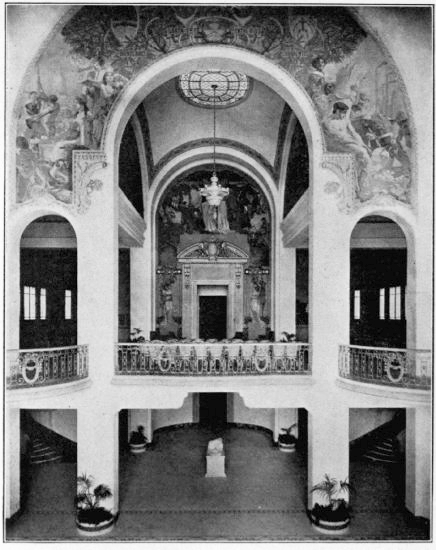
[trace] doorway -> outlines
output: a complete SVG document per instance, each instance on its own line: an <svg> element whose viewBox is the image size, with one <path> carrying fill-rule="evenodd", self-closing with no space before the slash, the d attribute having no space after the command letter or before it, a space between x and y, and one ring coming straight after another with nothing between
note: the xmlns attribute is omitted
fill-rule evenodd
<svg viewBox="0 0 436 550"><path fill-rule="evenodd" d="M227 338L227 296L199 296L199 337L204 340L211 339L221 340Z"/></svg>
<svg viewBox="0 0 436 550"><path fill-rule="evenodd" d="M227 393L199 393L199 422L201 426L206 426L214 428L224 426L227 422Z"/></svg>

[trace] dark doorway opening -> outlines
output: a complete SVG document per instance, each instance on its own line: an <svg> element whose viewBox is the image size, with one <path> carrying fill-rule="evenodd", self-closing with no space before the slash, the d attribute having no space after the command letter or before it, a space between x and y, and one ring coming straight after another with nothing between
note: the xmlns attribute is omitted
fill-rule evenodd
<svg viewBox="0 0 436 550"><path fill-rule="evenodd" d="M199 415L200 425L215 428L224 426L227 421L227 393L200 393L199 398L199 405L200 413Z"/></svg>
<svg viewBox="0 0 436 550"><path fill-rule="evenodd" d="M219 340L227 338L227 296L199 296L199 337L206 340L209 339L217 339Z"/></svg>

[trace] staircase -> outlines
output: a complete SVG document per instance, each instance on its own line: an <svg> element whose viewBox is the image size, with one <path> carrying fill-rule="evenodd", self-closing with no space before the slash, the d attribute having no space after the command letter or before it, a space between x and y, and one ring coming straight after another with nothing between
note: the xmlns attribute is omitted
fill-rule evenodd
<svg viewBox="0 0 436 550"><path fill-rule="evenodd" d="M62 452L59 452L57 448L49 441L41 435L31 436L31 443L30 464L41 464L49 462L58 462L62 461Z"/></svg>
<svg viewBox="0 0 436 550"><path fill-rule="evenodd" d="M26 420L26 424L22 427L23 433L27 435L30 441L28 458L31 465L36 465L48 463L65 462L75 462L77 454L77 447L76 443L64 437L39 423L29 416Z"/></svg>
<svg viewBox="0 0 436 550"><path fill-rule="evenodd" d="M351 442L350 447L350 454L352 458L356 460L362 459L366 461L389 464L400 464L404 461L404 457L400 449L399 441L397 437L405 428L405 415L404 411L399 411L390 421L378 427L374 430Z"/></svg>
<svg viewBox="0 0 436 550"><path fill-rule="evenodd" d="M362 456L363 459L373 462L379 462L389 464L398 464L402 462L402 456L398 448L398 441L395 436L388 436L379 439L375 439L373 445L369 445L367 449Z"/></svg>

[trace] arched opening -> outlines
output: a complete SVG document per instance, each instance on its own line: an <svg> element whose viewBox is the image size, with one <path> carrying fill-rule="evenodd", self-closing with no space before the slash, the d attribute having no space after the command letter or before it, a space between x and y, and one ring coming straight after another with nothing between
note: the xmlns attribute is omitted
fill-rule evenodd
<svg viewBox="0 0 436 550"><path fill-rule="evenodd" d="M300 305L293 297L289 305L293 312L286 321L280 320L273 297L279 283L276 265L280 257L281 241L278 212L282 208L278 182L286 165L281 159L289 157L284 145L289 123L290 103L301 113L302 121L295 112L292 118L297 125L296 137L289 145L293 154L288 171L289 188L293 198L288 201L291 208L309 186L309 148L303 127L313 126L310 131L314 135L319 134L319 124L311 106L308 113L314 117L308 124L306 115L289 90L298 96L298 101L308 101L301 89L288 82L287 87L258 71L259 63L254 67L251 53L247 52L236 58L231 49L218 47L204 47L209 60L207 74L216 75L223 66L240 71L244 70L251 87L248 99L217 112L216 162L219 167L237 175L235 181L253 179L252 185L261 184L265 196L263 202L268 204L270 225L267 236L256 226L264 214L256 213L252 228L250 224L241 230L251 237L256 234L269 241L270 253L268 261L257 257L254 262L255 272L246 273L252 286L260 282L260 290L253 290L252 294L267 292L267 298L260 301L271 304L256 306L256 295L251 302L255 309L254 316L259 318L256 329L248 328L253 316L249 299L239 322L225 333L226 337L243 332L247 338L267 337L274 329L276 338L284 328L289 333L296 332L296 323L302 325L300 340L307 341L307 274L303 272L304 286ZM163 205L162 194L167 185L179 184L188 173L198 172L212 162L212 110L189 104L181 99L179 77L193 73L204 65L193 51L188 55L178 52L167 56L164 74L160 75L159 63L139 75L123 92L118 106L113 112L106 128L104 141L108 150L116 152L120 143L119 158L124 156L125 141L131 119L136 118L144 146L143 160L147 167L147 182L143 181L145 204L144 218L151 228L153 242L159 241L153 234L159 222L159 210ZM174 307L168 289L164 289L165 299L158 282L168 285L164 275L157 246L148 241L143 246L149 246L153 261L150 265L149 280L153 282L150 288L150 320L138 322L146 327L143 335L148 338L149 333L165 337L199 337L198 331L182 331L181 326L182 311L174 313L177 320L171 327L156 331L161 323L167 324L164 309ZM301 173L295 157L300 155L302 147L305 152L305 170L299 186L294 180ZM295 285L295 258L290 260L292 267L282 267L282 271L291 273L292 285ZM322 140L316 139L310 155L319 155ZM182 278L180 274L168 273L169 278ZM121 128L125 128L121 141L118 137ZM205 174L201 178L208 180L211 174ZM122 177L121 161L118 178ZM127 126L123 126L130 113ZM278 333L277 324L283 327ZM202 213L197 219L202 220Z"/></svg>
<svg viewBox="0 0 436 550"><path fill-rule="evenodd" d="M77 243L74 229L66 219L57 215L45 215L35 220L27 226L22 235L20 243L20 288L21 300L19 349L46 348L72 346L77 345Z"/></svg>
<svg viewBox="0 0 436 550"><path fill-rule="evenodd" d="M398 224L385 216L370 215L361 219L356 225L351 235L350 258L350 345L394 348L406 348L407 322L406 318L407 248L406 237Z"/></svg>
<svg viewBox="0 0 436 550"><path fill-rule="evenodd" d="M241 171L217 165L217 174L222 185L230 191L217 208L208 203L200 192L209 182L212 166L206 165L200 168L193 169L176 178L164 191L157 206L156 233L158 264L156 271L156 335L160 338L193 338L221 340L234 337L236 333L246 339L268 338L270 330L270 284L271 214L266 197L257 184ZM191 283L196 285L196 295L184 291L183 270L189 269ZM237 250L241 251L239 261L244 267L243 275L240 267L235 266L238 256ZM212 256L210 247L212 243L217 247Z"/></svg>

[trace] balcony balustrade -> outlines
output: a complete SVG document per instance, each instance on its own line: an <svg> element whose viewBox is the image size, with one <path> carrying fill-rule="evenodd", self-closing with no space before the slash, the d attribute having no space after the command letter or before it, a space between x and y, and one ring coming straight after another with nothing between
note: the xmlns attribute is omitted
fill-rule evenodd
<svg viewBox="0 0 436 550"><path fill-rule="evenodd" d="M9 372L6 376L6 389L15 389L30 388L60 384L76 381L88 377L88 345L83 345L75 346L40 349L16 350L8 350L7 357Z"/></svg>
<svg viewBox="0 0 436 550"><path fill-rule="evenodd" d="M187 376L239 376L262 375L310 375L311 371L309 363L309 344L293 343L191 343L158 343L149 343L117 344L116 375Z"/></svg>
<svg viewBox="0 0 436 550"><path fill-rule="evenodd" d="M422 350L383 348L348 345L341 345L339 356L339 373L340 377L366 383L386 385L405 388L427 390L431 388L431 350Z"/></svg>

